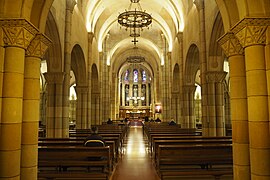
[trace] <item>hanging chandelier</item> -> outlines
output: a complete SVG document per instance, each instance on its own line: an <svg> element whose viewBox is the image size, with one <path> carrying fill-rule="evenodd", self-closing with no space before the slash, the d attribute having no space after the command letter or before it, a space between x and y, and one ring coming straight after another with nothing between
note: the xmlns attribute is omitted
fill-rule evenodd
<svg viewBox="0 0 270 180"><path fill-rule="evenodd" d="M142 10L142 9L139 3L139 0L130 0L131 2L129 8L125 12L121 13L118 17L118 23L122 26L126 28L126 30L130 29L130 36L134 38L133 42L135 46L138 41L136 38L140 36L140 32L141 30L142 32L143 28L147 27L152 23L152 19L151 15ZM133 6L135 6L134 10L131 10Z"/></svg>

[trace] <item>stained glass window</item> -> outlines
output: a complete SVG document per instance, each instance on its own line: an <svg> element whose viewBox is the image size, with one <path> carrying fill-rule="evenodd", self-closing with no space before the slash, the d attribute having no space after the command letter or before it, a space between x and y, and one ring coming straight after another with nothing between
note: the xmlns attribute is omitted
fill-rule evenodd
<svg viewBox="0 0 270 180"><path fill-rule="evenodd" d="M139 82L138 81L138 70L136 69L134 69L133 74L133 78L135 83Z"/></svg>
<svg viewBox="0 0 270 180"><path fill-rule="evenodd" d="M129 70L126 70L124 77L124 81L129 81Z"/></svg>
<svg viewBox="0 0 270 180"><path fill-rule="evenodd" d="M142 72L142 81L145 82L146 82L147 77L146 79L146 73L144 69Z"/></svg>

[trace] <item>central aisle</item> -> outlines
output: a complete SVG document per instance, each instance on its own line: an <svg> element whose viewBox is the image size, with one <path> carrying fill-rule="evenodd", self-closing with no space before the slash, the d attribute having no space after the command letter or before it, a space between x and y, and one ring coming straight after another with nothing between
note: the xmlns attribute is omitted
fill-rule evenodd
<svg viewBox="0 0 270 180"><path fill-rule="evenodd" d="M128 135L126 142L124 146L124 153L122 159L119 160L118 164L114 173L112 177L112 180L160 180L152 164L151 159L148 153L147 148L147 143L144 138L141 126L131 126Z"/></svg>

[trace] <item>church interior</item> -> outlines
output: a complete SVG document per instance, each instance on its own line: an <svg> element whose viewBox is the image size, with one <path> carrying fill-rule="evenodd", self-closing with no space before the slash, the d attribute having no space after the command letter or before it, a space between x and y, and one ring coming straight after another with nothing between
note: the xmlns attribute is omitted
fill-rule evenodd
<svg viewBox="0 0 270 180"><path fill-rule="evenodd" d="M145 180L201 180L205 179L238 180L270 180L270 13L270 0L104 0L0 0L0 180L7 180ZM103 147L83 147L83 141L89 134L92 126L98 127L98 132L106 142ZM109 118L113 123L107 123Z"/></svg>

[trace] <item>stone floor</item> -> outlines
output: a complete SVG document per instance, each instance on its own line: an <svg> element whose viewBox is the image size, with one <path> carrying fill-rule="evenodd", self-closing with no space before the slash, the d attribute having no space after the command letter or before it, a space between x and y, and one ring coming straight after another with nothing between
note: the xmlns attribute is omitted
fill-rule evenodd
<svg viewBox="0 0 270 180"><path fill-rule="evenodd" d="M154 167L148 150L146 138L143 136L142 127L140 126L131 126L126 140L124 144L123 156L119 161L113 174L110 180L160 180ZM183 177L178 180L214 180L214 178L189 177ZM221 180L232 180L232 177L222 177Z"/></svg>

